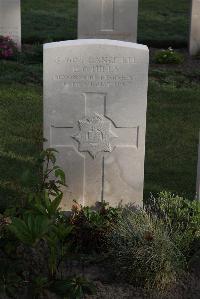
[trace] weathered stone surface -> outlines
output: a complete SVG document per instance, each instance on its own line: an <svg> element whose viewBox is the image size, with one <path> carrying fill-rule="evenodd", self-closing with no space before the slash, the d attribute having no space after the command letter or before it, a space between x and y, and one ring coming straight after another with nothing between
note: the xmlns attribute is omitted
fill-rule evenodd
<svg viewBox="0 0 200 299"><path fill-rule="evenodd" d="M200 53L200 0L192 0L191 12L190 31L190 35L189 40L190 38L189 45L189 49L190 55L196 55L199 51Z"/></svg>
<svg viewBox="0 0 200 299"><path fill-rule="evenodd" d="M21 48L21 11L20 0L0 0L0 35L7 36L8 36L13 39L13 40L17 45L20 50Z"/></svg>
<svg viewBox="0 0 200 299"><path fill-rule="evenodd" d="M78 9L78 38L91 38L110 39L126 41L136 42L137 40L138 0L79 0Z"/></svg>
<svg viewBox="0 0 200 299"><path fill-rule="evenodd" d="M197 199L200 200L200 133L199 136L199 143L198 154L198 158L197 173L197 178L196 187L196 191Z"/></svg>
<svg viewBox="0 0 200 299"><path fill-rule="evenodd" d="M58 163L65 170L69 189L65 191L65 196L63 202L63 209L68 210L74 198L83 205L94 205L98 201L104 200L115 206L120 203L124 204L130 202L142 205L143 189L145 141L147 95L149 53L146 46L125 42L106 40L91 40L90 39L44 44L44 137L49 140L47 146L55 148L59 151Z"/></svg>

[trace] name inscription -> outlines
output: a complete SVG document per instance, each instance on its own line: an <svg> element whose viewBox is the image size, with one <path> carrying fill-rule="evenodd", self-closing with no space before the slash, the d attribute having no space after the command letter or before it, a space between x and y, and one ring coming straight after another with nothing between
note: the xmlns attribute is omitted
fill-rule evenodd
<svg viewBox="0 0 200 299"><path fill-rule="evenodd" d="M68 64L69 68L67 69L67 73L58 73L54 75L53 80L56 81L62 81L63 86L80 87L109 87L118 86L122 87L126 86L134 81L134 76L129 74L128 71L126 74L126 68L130 65L136 64L135 57L124 57L111 56L95 57L91 56L89 57L76 56L72 57L55 57L55 64Z"/></svg>

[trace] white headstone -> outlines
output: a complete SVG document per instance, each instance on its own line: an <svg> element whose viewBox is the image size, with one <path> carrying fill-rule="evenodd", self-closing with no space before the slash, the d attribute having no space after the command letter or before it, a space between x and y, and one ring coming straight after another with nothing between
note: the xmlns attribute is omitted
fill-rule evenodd
<svg viewBox="0 0 200 299"><path fill-rule="evenodd" d="M199 135L199 142L198 155L198 159L197 172L197 176L196 189L197 199L200 200L200 133Z"/></svg>
<svg viewBox="0 0 200 299"><path fill-rule="evenodd" d="M190 41L189 47L190 55L196 55L199 51L200 53L200 0L192 0L191 14L190 29Z"/></svg>
<svg viewBox="0 0 200 299"><path fill-rule="evenodd" d="M48 141L47 147L53 147L59 151L58 162L65 171L69 188L64 194L63 209L68 210L74 198L83 205L94 206L96 202L104 200L115 206L120 203L125 204L129 202L142 205L143 191L146 116L148 75L149 52L146 46L125 42L106 40L81 40L44 44L44 136Z"/></svg>
<svg viewBox="0 0 200 299"><path fill-rule="evenodd" d="M137 40L138 0L79 0L78 9L78 38L91 38L110 39L126 41L134 42L138 41Z"/></svg>
<svg viewBox="0 0 200 299"><path fill-rule="evenodd" d="M17 45L20 50L21 48L21 11L20 0L0 0L0 35L7 36L9 36Z"/></svg>

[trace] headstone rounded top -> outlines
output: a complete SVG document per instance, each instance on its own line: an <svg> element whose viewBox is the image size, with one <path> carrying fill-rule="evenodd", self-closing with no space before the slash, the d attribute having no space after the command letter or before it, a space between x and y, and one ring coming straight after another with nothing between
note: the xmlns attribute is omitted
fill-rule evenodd
<svg viewBox="0 0 200 299"><path fill-rule="evenodd" d="M50 48L54 48L66 46L70 46L87 45L108 45L125 47L143 50L147 50L148 52L148 47L145 45L130 42L126 42L117 40L99 39L80 39L78 40L71 40L56 42L48 43L44 44L44 47L45 49Z"/></svg>

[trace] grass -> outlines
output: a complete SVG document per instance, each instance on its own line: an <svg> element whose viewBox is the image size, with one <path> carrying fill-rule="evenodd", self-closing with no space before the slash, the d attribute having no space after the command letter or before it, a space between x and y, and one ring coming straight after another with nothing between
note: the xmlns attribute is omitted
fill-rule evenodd
<svg viewBox="0 0 200 299"><path fill-rule="evenodd" d="M45 42L56 41L70 39L75 39L77 35L77 0L31 0L24 0L22 3L22 34L24 43Z"/></svg>
<svg viewBox="0 0 200 299"><path fill-rule="evenodd" d="M180 47L187 46L188 37L189 31L189 23L190 1L181 0L177 1L171 0L166 1L162 0L140 0L139 3L139 20L138 37L140 42L153 46L158 47L167 47L171 46L176 47Z"/></svg>
<svg viewBox="0 0 200 299"><path fill-rule="evenodd" d="M145 190L146 196L151 192L156 193L161 190L167 190L190 198L194 198L195 188L197 157L197 151L200 109L199 104L200 87L198 83L189 83L190 75L184 76L182 72L174 72L160 71L156 70L150 72L150 79L148 103L147 126L146 151L145 180ZM161 77L165 75L165 80Z"/></svg>
<svg viewBox="0 0 200 299"><path fill-rule="evenodd" d="M42 122L42 99L41 95L42 91L41 87L33 85L24 85L17 83L11 84L1 84L0 95L0 146L0 205L2 208L8 204L6 203L21 199L21 194L29 189L29 187L36 183L37 179L34 164L34 159L41 150ZM26 179L27 170L30 170L28 182Z"/></svg>
<svg viewBox="0 0 200 299"><path fill-rule="evenodd" d="M189 18L190 5L189 1L183 0L176 1L172 0L139 0L139 21L138 36L139 42L153 46L164 47L172 46L175 47L186 46L188 38ZM54 41L77 38L77 4L78 0L31 0L22 0L22 34L24 43L28 43Z"/></svg>
<svg viewBox="0 0 200 299"><path fill-rule="evenodd" d="M35 184L37 180L34 160L41 148L42 126L42 48L39 43L46 41L76 38L76 18L77 12L75 0L61 0L57 1L47 0L22 0L22 32L23 40L26 44L21 55L14 61L0 61L0 192L0 202L2 207L12 200L20 199L22 191L27 191L31 184ZM158 192L164 189L193 198L195 192L198 133L200 109L199 100L200 89L199 84L200 72L191 69L187 71L173 67L163 68L159 66L152 65L150 69L147 123L146 156L145 171L145 196L148 196L149 192ZM186 16L189 9L187 1L179 0L175 6L173 0L166 1L162 0L141 0L139 18L139 40L149 44L164 46L178 43L180 47L186 43L188 19ZM27 169L31 170L31 179L27 182Z"/></svg>

